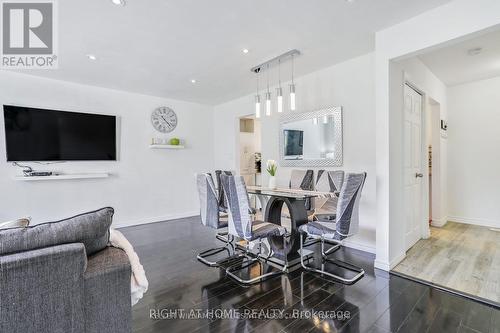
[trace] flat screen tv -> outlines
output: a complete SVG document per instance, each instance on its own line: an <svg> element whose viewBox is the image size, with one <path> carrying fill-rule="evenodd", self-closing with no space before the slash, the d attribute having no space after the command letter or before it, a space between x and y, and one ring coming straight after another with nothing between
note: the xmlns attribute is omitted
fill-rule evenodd
<svg viewBox="0 0 500 333"><path fill-rule="evenodd" d="M31 108L9 105L4 105L4 117L7 161L79 161L116 160L116 117L114 116Z"/></svg>
<svg viewBox="0 0 500 333"><path fill-rule="evenodd" d="M300 158L303 154L303 136L304 132L300 130L284 130L284 158Z"/></svg>

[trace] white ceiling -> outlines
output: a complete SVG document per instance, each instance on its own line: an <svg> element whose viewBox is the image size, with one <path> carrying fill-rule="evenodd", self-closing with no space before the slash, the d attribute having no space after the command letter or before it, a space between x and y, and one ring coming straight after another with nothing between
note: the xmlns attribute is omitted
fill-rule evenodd
<svg viewBox="0 0 500 333"><path fill-rule="evenodd" d="M422 62L442 81L449 86L500 76L500 31L494 31L456 44L451 46L445 47L419 56ZM470 56L467 51L475 48L482 48L481 54Z"/></svg>
<svg viewBox="0 0 500 333"><path fill-rule="evenodd" d="M176 0L128 0L125 7L113 5L110 0L59 1L59 70L32 70L30 74L122 90L209 104L217 104L253 92L255 88L255 75L250 72L251 67L291 49L299 49L303 54L296 60L296 75L302 75L371 51L374 47L374 32L446 3L450 0L355 0L351 3L344 0ZM88 60L86 54L96 54L97 61ZM241 52L244 47L251 51L246 55ZM282 74L290 74L284 64ZM191 84L191 79L197 79L197 84Z"/></svg>

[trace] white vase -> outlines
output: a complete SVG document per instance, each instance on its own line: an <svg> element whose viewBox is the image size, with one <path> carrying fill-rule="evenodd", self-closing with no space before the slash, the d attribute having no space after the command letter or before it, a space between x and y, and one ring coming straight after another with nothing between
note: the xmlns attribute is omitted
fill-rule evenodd
<svg viewBox="0 0 500 333"><path fill-rule="evenodd" d="M271 189L275 189L277 188L276 183L276 177L274 176L270 176L269 178L268 187Z"/></svg>

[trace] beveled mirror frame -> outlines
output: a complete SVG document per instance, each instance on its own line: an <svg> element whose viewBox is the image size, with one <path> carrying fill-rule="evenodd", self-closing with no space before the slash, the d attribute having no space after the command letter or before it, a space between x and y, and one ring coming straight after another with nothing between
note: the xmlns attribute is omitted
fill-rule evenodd
<svg viewBox="0 0 500 333"><path fill-rule="evenodd" d="M280 165L286 167L338 167L343 165L343 120L342 107L338 106L314 111L299 113L289 113L282 115L280 119L279 135ZM335 155L333 159L301 159L303 160L287 159L284 158L284 141L283 132L287 123L304 120L322 117L327 116L333 117L334 121L335 134Z"/></svg>

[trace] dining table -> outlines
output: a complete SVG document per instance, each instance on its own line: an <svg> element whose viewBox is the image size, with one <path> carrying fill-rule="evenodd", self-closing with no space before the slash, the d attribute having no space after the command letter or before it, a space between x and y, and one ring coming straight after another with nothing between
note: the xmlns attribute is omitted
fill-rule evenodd
<svg viewBox="0 0 500 333"><path fill-rule="evenodd" d="M286 214L290 221L290 230L287 236L274 236L267 238L273 254L269 261L281 266L285 265L288 266L288 271L292 271L300 267L300 257L299 253L300 245L300 236L298 228L302 225L308 223L309 219L307 207L307 202L316 198L324 198L326 199L338 196L338 192L324 192L287 188L271 188L253 185L248 185L247 190L249 194L254 195L260 200L263 213L263 220L278 225L282 225L283 212L283 204L288 208L288 214ZM312 251L308 251L303 255L308 256L312 255Z"/></svg>

